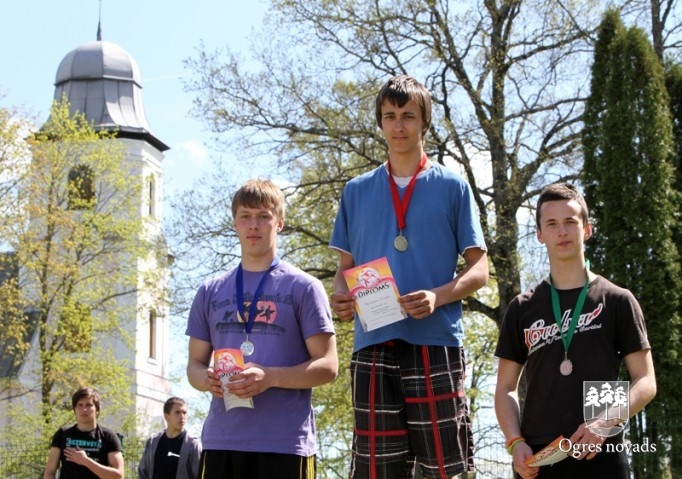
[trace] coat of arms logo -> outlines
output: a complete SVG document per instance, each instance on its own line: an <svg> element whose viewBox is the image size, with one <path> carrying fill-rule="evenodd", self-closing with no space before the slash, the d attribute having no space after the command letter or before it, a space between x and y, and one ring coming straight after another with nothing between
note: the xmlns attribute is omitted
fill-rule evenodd
<svg viewBox="0 0 682 479"><path fill-rule="evenodd" d="M585 423L594 434L603 437L611 437L617 435L626 427L629 417L629 381L583 381L583 407Z"/></svg>

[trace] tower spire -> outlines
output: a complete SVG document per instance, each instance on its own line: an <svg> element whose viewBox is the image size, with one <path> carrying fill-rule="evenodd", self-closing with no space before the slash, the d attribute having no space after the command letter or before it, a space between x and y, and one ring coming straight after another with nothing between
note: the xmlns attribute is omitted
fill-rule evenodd
<svg viewBox="0 0 682 479"><path fill-rule="evenodd" d="M99 0L99 15L98 22L97 37L97 41L102 41L101 19L102 4L102 0Z"/></svg>

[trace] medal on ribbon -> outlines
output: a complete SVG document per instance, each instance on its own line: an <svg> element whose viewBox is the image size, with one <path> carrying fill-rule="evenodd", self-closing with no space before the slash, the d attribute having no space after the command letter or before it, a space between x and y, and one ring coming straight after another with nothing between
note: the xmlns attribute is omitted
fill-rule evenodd
<svg viewBox="0 0 682 479"><path fill-rule="evenodd" d="M262 291L263 286L267 278L271 272L279 263L279 258L275 257L267 271L265 271L258 284L251 301L249 307L248 317L245 317L244 297L243 272L242 264L240 263L237 270L236 280L237 298L237 306L238 312L245 326L245 339L241 344L240 349L245 357L253 354L255 350L255 345L249 338L252 329L257 315L257 304Z"/></svg>
<svg viewBox="0 0 682 479"><path fill-rule="evenodd" d="M407 210L415 185L417 176L426 163L427 157L425 153L422 153L419 164L408 185L404 196L402 200L400 198L398 187L392 175L391 169L390 158L387 163L389 182L391 190L394 210L398 225L399 232L394 241L394 245L395 249L401 252L405 252L408 247L408 243L407 239L403 234L403 230L406 226L406 222L405 218Z"/></svg>
<svg viewBox="0 0 682 479"><path fill-rule="evenodd" d="M564 376L569 376L573 370L573 365L570 359L568 359L568 352L572 338L575 332L582 309L586 298L589 285L589 276L587 266L585 270L586 277L586 281L578 297L566 334L563 332L559 295L554 285L550 274L551 299L553 312L555 320L558 326L564 348L564 358L561 362L559 368L560 373Z"/></svg>

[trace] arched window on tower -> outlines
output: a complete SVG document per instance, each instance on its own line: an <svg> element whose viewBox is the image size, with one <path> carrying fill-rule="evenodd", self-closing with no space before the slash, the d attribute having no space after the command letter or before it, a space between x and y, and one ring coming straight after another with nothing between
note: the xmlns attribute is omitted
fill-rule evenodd
<svg viewBox="0 0 682 479"><path fill-rule="evenodd" d="M158 325L158 319L156 311L154 309L150 309L148 318L149 320L149 340L148 359L153 360L157 360Z"/></svg>
<svg viewBox="0 0 682 479"><path fill-rule="evenodd" d="M151 218L156 216L156 184L154 175L149 175L147 183L147 192L148 214Z"/></svg>
<svg viewBox="0 0 682 479"><path fill-rule="evenodd" d="M90 209L94 207L95 196L94 187L94 174L89 166L80 164L69 170L67 191L68 197L68 208L71 210L79 210Z"/></svg>

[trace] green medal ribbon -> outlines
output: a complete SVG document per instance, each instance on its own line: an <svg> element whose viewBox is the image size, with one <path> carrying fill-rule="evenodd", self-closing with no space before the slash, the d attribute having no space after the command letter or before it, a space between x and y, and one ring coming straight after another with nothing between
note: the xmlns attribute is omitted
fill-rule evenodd
<svg viewBox="0 0 682 479"><path fill-rule="evenodd" d="M586 269L586 282L581 291L574 309L568 331L564 334L561 322L561 316L559 296L557 291L553 284L550 273L551 298L554 317L559 329L566 354L567 354L572 338L577 327L578 319L581 313L586 298L589 285L589 276Z"/></svg>

